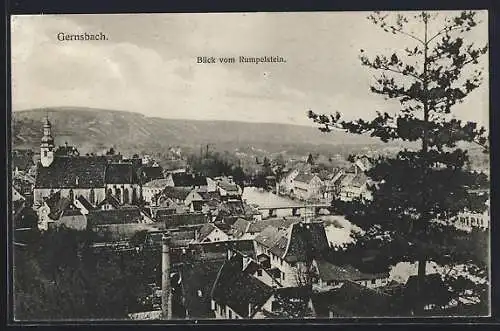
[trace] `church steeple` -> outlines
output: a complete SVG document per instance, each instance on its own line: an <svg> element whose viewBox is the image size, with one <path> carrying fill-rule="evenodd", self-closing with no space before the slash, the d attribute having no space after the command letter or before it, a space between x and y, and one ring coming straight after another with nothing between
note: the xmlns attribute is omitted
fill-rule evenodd
<svg viewBox="0 0 500 331"><path fill-rule="evenodd" d="M43 136L41 140L41 163L43 167L48 167L53 162L54 156L54 140L52 136L51 128L51 124L47 113L43 126Z"/></svg>

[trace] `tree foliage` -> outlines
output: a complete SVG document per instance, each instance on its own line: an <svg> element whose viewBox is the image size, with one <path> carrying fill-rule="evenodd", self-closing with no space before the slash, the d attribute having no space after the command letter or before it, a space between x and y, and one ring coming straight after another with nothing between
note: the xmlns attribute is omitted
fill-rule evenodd
<svg viewBox="0 0 500 331"><path fill-rule="evenodd" d="M489 143L486 129L472 122L464 122L453 116L454 106L460 103L482 83L482 70L478 66L480 57L488 52L487 44L478 46L465 40L466 33L478 25L477 12L465 11L453 17L447 17L440 23L443 14L432 14L424 12L413 15L374 13L367 18L387 32L407 39L410 46L399 52L371 57L362 49L360 53L360 63L374 73L374 81L370 91L385 98L399 101L400 109L394 114L378 112L373 119L344 120L340 112L329 115L308 111L308 117L318 124L321 131L343 130L354 134L368 134L385 142L397 140L421 143L421 147L415 150L402 150L395 156L381 156L372 160L374 167L368 172L371 182L372 199L368 201L356 200L348 206L342 206L352 220L365 228L371 228L372 235L387 238L388 253L398 261L419 262L419 281L424 282L426 262L430 260L450 263L469 258L455 250L457 231L453 225L456 215L466 209L480 212L484 210L484 198L471 190L480 185L487 185L486 175L470 171L468 167L469 157L467 149L458 147L460 142L481 146L487 153Z"/></svg>
<svg viewBox="0 0 500 331"><path fill-rule="evenodd" d="M110 251L96 252L89 246L95 236L90 232L60 228L42 233L26 247L15 247L14 252L14 289L15 319L20 321L78 319L126 319L129 312L149 310L138 300L148 294L147 284L155 274L154 263L158 263L142 256L137 251L122 252Z"/></svg>

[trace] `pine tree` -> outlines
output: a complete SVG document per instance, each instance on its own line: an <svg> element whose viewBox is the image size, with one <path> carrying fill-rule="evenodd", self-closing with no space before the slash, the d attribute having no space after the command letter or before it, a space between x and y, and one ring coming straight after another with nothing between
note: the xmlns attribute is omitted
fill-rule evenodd
<svg viewBox="0 0 500 331"><path fill-rule="evenodd" d="M456 16L443 18L441 14L420 13L415 15L393 15L376 12L368 17L375 25L380 26L384 31L407 38L411 45L400 52L370 58L363 49L360 55L361 64L376 73L371 91L388 99L398 100L401 106L399 111L394 114L376 112L376 117L370 120L361 119L352 121L344 120L339 112L332 115L318 114L310 110L307 115L325 132L338 129L357 134L369 134L385 142L400 140L414 143L417 147L400 151L395 157L381 156L373 160L375 165L368 173L374 184L371 188L373 198L369 201L354 201L355 208L350 207L352 219L372 229L372 233L378 235L383 234L390 237L389 253L395 262L401 261L418 262L418 285L423 292L426 273L426 263L431 260L446 266L472 259L462 250L460 255L450 238L457 232L453 223L457 214L466 209L479 211L484 208L484 198L471 191L481 174L467 170L468 151L458 147L457 143L472 145L477 144L488 153L488 139L486 129L472 122L465 123L453 117L454 106L462 101L482 83L482 71L478 66L480 57L488 52L487 46L478 47L463 40L467 32L478 25L477 12L465 11ZM418 313L422 313L424 302L414 304ZM471 202L478 199L482 201L472 206ZM416 26L421 27L416 33L411 30Z"/></svg>

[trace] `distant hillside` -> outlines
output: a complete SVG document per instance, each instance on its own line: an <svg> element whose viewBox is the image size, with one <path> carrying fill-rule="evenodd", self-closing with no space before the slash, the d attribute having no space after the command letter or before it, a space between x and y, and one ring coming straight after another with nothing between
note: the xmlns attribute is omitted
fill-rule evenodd
<svg viewBox="0 0 500 331"><path fill-rule="evenodd" d="M62 145L65 141L76 146L83 152L100 152L112 146L121 151L135 150L140 151L159 150L172 146L181 146L199 149L200 145L211 144L218 149L257 148L272 152L302 148L306 150L319 146L326 150L334 146L358 146L381 145L379 141L369 137L349 134L341 132L321 133L317 128L295 125L239 122L182 120L147 117L137 113L113 110L62 107L53 108L26 110L13 112L12 139L15 148L38 148L42 132L42 121L48 111L57 145Z"/></svg>

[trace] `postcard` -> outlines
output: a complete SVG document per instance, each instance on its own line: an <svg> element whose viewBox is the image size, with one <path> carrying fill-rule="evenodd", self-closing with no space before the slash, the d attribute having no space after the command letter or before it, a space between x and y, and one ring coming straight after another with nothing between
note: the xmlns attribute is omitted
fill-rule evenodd
<svg viewBox="0 0 500 331"><path fill-rule="evenodd" d="M310 319L332 322L357 318L446 317L486 317L490 315L490 216L488 11L436 11L340 12L300 12L11 15L11 81L12 85L11 160L13 311L15 322L100 321L136 321L275 320Z"/></svg>

